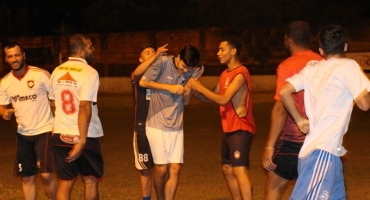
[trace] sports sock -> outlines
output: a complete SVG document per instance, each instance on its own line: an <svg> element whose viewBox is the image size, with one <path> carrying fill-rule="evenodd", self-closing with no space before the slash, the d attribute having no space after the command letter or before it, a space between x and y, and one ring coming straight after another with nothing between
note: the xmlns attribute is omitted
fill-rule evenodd
<svg viewBox="0 0 370 200"><path fill-rule="evenodd" d="M144 197L141 199L146 200L151 200L151 196L147 196L149 197Z"/></svg>

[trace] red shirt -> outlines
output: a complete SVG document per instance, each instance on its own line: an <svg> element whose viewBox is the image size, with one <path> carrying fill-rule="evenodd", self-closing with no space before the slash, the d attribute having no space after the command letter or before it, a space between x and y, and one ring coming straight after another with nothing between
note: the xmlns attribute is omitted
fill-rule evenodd
<svg viewBox="0 0 370 200"><path fill-rule="evenodd" d="M300 72L306 65L308 61L313 60L322 60L323 58L318 54L310 50L301 51L294 54L279 64L277 71L277 85L276 92L274 98L276 100L281 101L279 94L281 87L286 83L286 79ZM288 117L282 132L280 139L293 142L303 142L305 138L305 135L301 133L291 117L288 114ZM303 90L293 95L297 108L301 115L306 116L304 105L304 101Z"/></svg>
<svg viewBox="0 0 370 200"><path fill-rule="evenodd" d="M219 92L222 96L224 94L229 84L234 79L236 75L241 74L243 75L245 79L248 86L248 92L245 104L247 109L247 115L243 117L239 118L235 111L232 101L229 101L226 106L220 106L220 114L222 127L224 133L228 133L233 132L238 130L242 130L247 131L254 134L256 130L252 109L251 94L251 84L249 72L245 66L242 65L230 71L226 70L221 74L219 82Z"/></svg>

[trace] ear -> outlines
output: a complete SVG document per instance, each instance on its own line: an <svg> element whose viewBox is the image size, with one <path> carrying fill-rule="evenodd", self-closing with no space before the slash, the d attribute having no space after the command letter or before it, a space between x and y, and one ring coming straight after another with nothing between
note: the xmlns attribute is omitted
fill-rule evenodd
<svg viewBox="0 0 370 200"><path fill-rule="evenodd" d="M143 61L143 60L140 56L139 61L141 64Z"/></svg>
<svg viewBox="0 0 370 200"><path fill-rule="evenodd" d="M346 43L345 42L344 51L345 52L346 52L348 48L348 44Z"/></svg>
<svg viewBox="0 0 370 200"><path fill-rule="evenodd" d="M24 60L26 58L25 53L24 51L23 54Z"/></svg>
<svg viewBox="0 0 370 200"><path fill-rule="evenodd" d="M320 55L324 56L324 52L322 48L319 47L319 49Z"/></svg>
<svg viewBox="0 0 370 200"><path fill-rule="evenodd" d="M232 48L231 52L233 56L234 55L236 54L236 48Z"/></svg>

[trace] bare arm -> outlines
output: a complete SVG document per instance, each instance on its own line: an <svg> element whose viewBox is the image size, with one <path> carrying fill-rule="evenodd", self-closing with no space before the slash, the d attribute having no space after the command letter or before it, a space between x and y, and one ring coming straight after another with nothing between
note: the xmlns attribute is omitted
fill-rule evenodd
<svg viewBox="0 0 370 200"><path fill-rule="evenodd" d="M292 93L296 92L295 89L291 83L288 82L284 84L280 90L279 94L286 109L297 125L301 132L305 134L309 133L309 121L302 116L301 115L298 110L295 104Z"/></svg>
<svg viewBox="0 0 370 200"><path fill-rule="evenodd" d="M366 111L370 109L370 95L369 93L366 89L354 100L356 104L361 110Z"/></svg>
<svg viewBox="0 0 370 200"><path fill-rule="evenodd" d="M190 79L189 81L192 88L198 91L204 95L206 97L212 101L220 105L226 105L233 97L236 94L243 84L247 83L246 82L242 74L238 74L232 81L223 95L218 94L218 87L213 91L210 90L203 86L200 82L195 80L196 79Z"/></svg>
<svg viewBox="0 0 370 200"><path fill-rule="evenodd" d="M284 107L283 103L280 101L276 101L272 110L271 117L271 124L269 133L264 152L262 159L264 168L269 171L275 169L276 167L272 160L272 157L274 153L274 146L283 129L284 125L285 125L288 114Z"/></svg>
<svg viewBox="0 0 370 200"><path fill-rule="evenodd" d="M169 50L165 47L169 44L166 44L158 48L154 56L151 57L147 60L141 63L131 74L131 79L136 82L137 81L139 81L146 71L153 61L158 57L162 55L165 55L167 50Z"/></svg>
<svg viewBox="0 0 370 200"><path fill-rule="evenodd" d="M50 103L51 111L54 117L55 117L55 111L56 109L55 104L55 100L50 100Z"/></svg>
<svg viewBox="0 0 370 200"><path fill-rule="evenodd" d="M75 144L72 149L69 153L69 155L66 159L67 162L72 162L78 158L81 154L86 143L86 139L88 134L88 128L91 120L92 112L92 102L90 101L80 101L78 117L78 127L80 135L80 139L79 143Z"/></svg>

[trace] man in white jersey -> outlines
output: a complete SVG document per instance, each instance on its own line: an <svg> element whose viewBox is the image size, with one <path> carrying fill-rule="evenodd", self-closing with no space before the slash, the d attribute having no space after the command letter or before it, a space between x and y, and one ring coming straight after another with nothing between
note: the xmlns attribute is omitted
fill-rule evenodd
<svg viewBox="0 0 370 200"><path fill-rule="evenodd" d="M60 181L57 192L57 200L71 199L71 192L77 177L81 174L85 190L85 200L99 199L98 183L98 179L103 176L103 160L100 139L103 135L102 125L98 116L98 112L96 103L99 84L99 76L97 71L87 64L92 62L94 48L88 36L78 34L71 37L69 41L68 48L70 56L68 60L56 68L53 72L50 81L51 85L50 88L49 97L55 105L55 120L54 125L53 146L57 175Z"/></svg>
<svg viewBox="0 0 370 200"><path fill-rule="evenodd" d="M57 183L52 174L53 170L52 138L53 118L47 94L48 94L49 82L50 74L45 70L35 67L26 65L25 60L25 53L21 45L17 43L10 43L4 47L5 59L6 63L11 67L12 71L2 78L0 84L0 113L5 120L10 120L13 110L19 127L17 128L16 159L14 171L17 175L22 177L23 183L22 187L25 200L35 200L37 195L36 186L36 175L40 173L48 199L56 199L56 195ZM7 107L11 104L13 109Z"/></svg>
<svg viewBox="0 0 370 200"><path fill-rule="evenodd" d="M325 59L320 61L310 61L305 68L295 75L288 79L281 89L280 94L283 104L302 132L307 135L299 154L298 167L299 176L290 199L298 200L307 199L346 199L342 164L340 158L347 152L342 145L343 137L347 130L354 102L361 110L367 111L370 107L370 82L356 61L342 57L347 48L345 29L337 25L330 25L323 28L319 34L319 50ZM303 116L299 112L294 101L292 94L304 89L304 100L305 108L308 119Z"/></svg>

